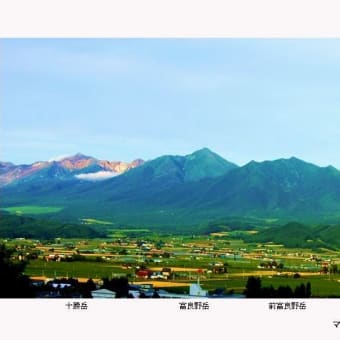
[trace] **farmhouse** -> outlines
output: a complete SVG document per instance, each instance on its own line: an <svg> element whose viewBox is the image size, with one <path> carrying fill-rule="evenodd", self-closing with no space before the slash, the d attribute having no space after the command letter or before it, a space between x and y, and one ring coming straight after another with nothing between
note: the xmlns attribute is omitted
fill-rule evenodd
<svg viewBox="0 0 340 340"><path fill-rule="evenodd" d="M172 272L171 269L172 268L168 268L166 267L162 269L161 273L164 277L164 278L168 279L170 276Z"/></svg>
<svg viewBox="0 0 340 340"><path fill-rule="evenodd" d="M153 271L148 269L141 269L137 271L136 274L138 278L145 278L145 279L150 277L153 273Z"/></svg>

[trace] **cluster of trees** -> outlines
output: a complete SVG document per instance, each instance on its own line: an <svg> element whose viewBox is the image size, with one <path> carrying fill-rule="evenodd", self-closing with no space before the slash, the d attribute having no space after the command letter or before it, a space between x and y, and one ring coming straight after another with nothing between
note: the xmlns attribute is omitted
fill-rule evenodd
<svg viewBox="0 0 340 340"><path fill-rule="evenodd" d="M311 285L308 281L307 285L303 284L299 285L294 289L287 285L285 286L279 286L276 290L272 285L268 287L262 287L262 283L260 278L252 276L248 278L248 279L244 293L247 298L307 298L311 297Z"/></svg>
<svg viewBox="0 0 340 340"><path fill-rule="evenodd" d="M96 290L96 285L92 279L90 279L84 283L79 282L77 279L71 278L62 278L58 279L54 279L54 280L34 287L35 297L42 297L40 298L50 297L57 298L55 297L64 298L76 298L80 297L87 298L92 298L91 291ZM68 286L62 286L66 284Z"/></svg>
<svg viewBox="0 0 340 340"><path fill-rule="evenodd" d="M125 277L121 277L119 278L112 278L111 280L107 278L104 278L102 288L104 288L115 292L116 294L116 298L128 297L129 291L129 286L128 279Z"/></svg>
<svg viewBox="0 0 340 340"><path fill-rule="evenodd" d="M84 283L80 282L76 279L72 278L61 278L59 279L55 279L46 283L40 284L37 286L33 287L33 295L29 297L37 297L44 298L49 297L72 298L76 298L80 297L85 298L92 298L91 292L98 289L98 288L94 281L90 278ZM129 286L127 277L122 277L113 279L103 278L103 284L100 288L108 289L116 293L116 298L125 298L129 297Z"/></svg>
<svg viewBox="0 0 340 340"><path fill-rule="evenodd" d="M114 278L110 279L106 278L103 279L103 284L101 288L104 288L115 292L116 294L116 298L132 298L133 296L129 294L129 287L128 278L126 277L121 277L119 278ZM152 294L151 298L160 298L160 297L156 290ZM147 298L146 294L145 293L141 291L139 294L139 298Z"/></svg>
<svg viewBox="0 0 340 340"><path fill-rule="evenodd" d="M325 274L335 274L339 273L338 265L336 264L332 264L328 265L322 265L322 267L320 269L320 273Z"/></svg>
<svg viewBox="0 0 340 340"><path fill-rule="evenodd" d="M29 277L23 274L25 268L28 263L25 261L18 261L16 262L12 260L12 256L14 252L14 250L6 248L4 244L0 244L0 298L30 298L34 297L34 290L31 285Z"/></svg>
<svg viewBox="0 0 340 340"><path fill-rule="evenodd" d="M33 285L28 276L23 274L26 266L28 262L15 260L15 249L11 249L0 243L0 298L33 298L39 296L43 296L47 292L57 292L59 288L53 288L52 283L67 283L71 285L71 287L60 290L60 297L73 297L76 292L84 298L91 298L91 291L96 289L95 283L90 279L85 283L81 283L77 280L72 278L66 279L55 280L51 283L43 284L37 286Z"/></svg>

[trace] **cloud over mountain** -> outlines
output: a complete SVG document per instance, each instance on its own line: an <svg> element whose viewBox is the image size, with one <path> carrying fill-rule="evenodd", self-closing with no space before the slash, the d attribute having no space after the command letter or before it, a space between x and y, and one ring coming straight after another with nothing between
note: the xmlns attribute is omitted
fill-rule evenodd
<svg viewBox="0 0 340 340"><path fill-rule="evenodd" d="M83 180L94 181L98 181L103 180L117 176L119 173L111 171L99 171L97 172L82 174L75 175L76 178Z"/></svg>

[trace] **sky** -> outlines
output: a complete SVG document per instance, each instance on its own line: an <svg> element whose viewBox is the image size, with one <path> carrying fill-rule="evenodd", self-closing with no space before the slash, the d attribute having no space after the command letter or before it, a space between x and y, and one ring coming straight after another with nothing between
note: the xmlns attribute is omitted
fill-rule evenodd
<svg viewBox="0 0 340 340"><path fill-rule="evenodd" d="M37 161L55 159L80 152L100 159L128 161L138 158L149 160L165 154L187 155L205 146L232 162L242 165L252 160L261 161L295 156L321 166L332 165L340 169L340 39L131 39L2 39L0 45L0 159L18 164L28 164Z"/></svg>

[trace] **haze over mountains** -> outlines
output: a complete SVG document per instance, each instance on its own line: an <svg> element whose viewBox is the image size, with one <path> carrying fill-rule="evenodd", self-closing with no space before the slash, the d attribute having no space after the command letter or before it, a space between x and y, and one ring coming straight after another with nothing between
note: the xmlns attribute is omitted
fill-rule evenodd
<svg viewBox="0 0 340 340"><path fill-rule="evenodd" d="M93 158L79 154L57 162L41 162L19 168L9 163L0 163L1 195L1 207L26 205L57 206L63 209L55 216L63 219L76 220L80 218L99 218L118 223L126 223L143 225L154 224L167 226L178 225L193 225L231 216L254 217L272 219L323 221L340 221L340 171L332 167L320 167L295 158L261 162L251 162L241 167L226 160L210 150L205 148L186 156L164 156L145 162L139 160L129 163L99 161ZM101 176L100 172L104 173L101 181L93 181L91 176ZM110 172L113 177L105 179L106 172Z"/></svg>

